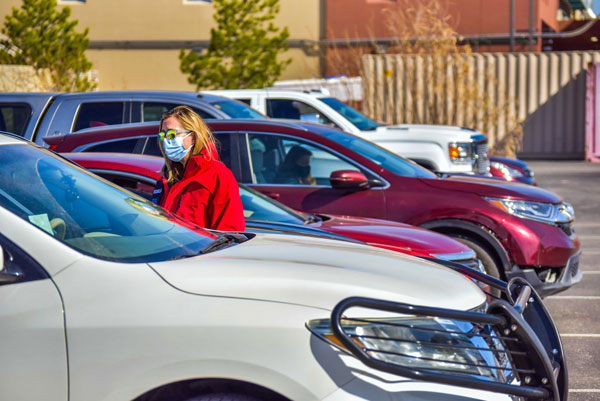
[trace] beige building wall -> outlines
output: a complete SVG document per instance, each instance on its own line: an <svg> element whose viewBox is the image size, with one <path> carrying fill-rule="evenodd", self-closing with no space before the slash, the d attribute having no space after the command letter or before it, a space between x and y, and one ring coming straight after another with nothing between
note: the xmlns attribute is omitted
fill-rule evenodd
<svg viewBox="0 0 600 401"><path fill-rule="evenodd" d="M215 26L212 16L213 8L210 3L181 0L105 0L59 1L59 6L67 5L71 7L73 19L78 19L77 32L89 27L90 48L86 53L98 77L100 90L139 89L184 90L195 90L194 86L187 82L187 78L179 69L179 48L168 48L176 42L208 41L210 37L210 29ZM300 40L320 40L320 0L280 0L281 10L275 22L280 27L287 26L290 33L290 41L295 44ZM319 56L306 54L301 48L293 47L283 57L291 57L293 61L284 72L280 79L299 79L320 76ZM0 13L3 25L4 16L11 13L11 7L20 7L22 0L1 0Z"/></svg>

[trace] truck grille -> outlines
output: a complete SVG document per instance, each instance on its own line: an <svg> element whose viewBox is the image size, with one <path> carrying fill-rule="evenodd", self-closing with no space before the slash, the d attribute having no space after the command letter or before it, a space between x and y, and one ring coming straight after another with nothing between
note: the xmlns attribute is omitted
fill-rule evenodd
<svg viewBox="0 0 600 401"><path fill-rule="evenodd" d="M484 175L489 173L490 166L490 162L488 154L489 147L488 146L487 141L479 141L475 143L475 164L474 169L476 174Z"/></svg>

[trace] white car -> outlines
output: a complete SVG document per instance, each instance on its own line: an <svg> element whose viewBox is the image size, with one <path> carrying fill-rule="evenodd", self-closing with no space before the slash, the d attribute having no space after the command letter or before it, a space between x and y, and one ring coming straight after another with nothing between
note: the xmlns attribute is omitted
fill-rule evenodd
<svg viewBox="0 0 600 401"><path fill-rule="evenodd" d="M391 126L383 126L373 121L348 105L322 91L307 91L267 88L261 89L218 90L204 91L203 93L227 97L245 102L256 110L272 118L293 119L330 125L375 143L394 153L412 160L433 171L444 173L461 173L489 175L489 162L487 138L481 132L457 126L406 124Z"/></svg>
<svg viewBox="0 0 600 401"><path fill-rule="evenodd" d="M386 250L343 241L276 234L224 233L205 230L179 219L139 197L97 177L48 150L14 136L0 135L0 356L0 400L168 400L172 401L341 400L510 400L510 394L530 399L566 400L567 372L559 336L538 295L522 282L512 283L506 299L489 303L474 281L444 266Z"/></svg>

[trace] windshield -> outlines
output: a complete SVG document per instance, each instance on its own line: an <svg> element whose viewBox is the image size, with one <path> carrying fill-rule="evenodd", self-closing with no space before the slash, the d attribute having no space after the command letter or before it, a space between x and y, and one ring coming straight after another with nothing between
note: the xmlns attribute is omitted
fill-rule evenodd
<svg viewBox="0 0 600 401"><path fill-rule="evenodd" d="M378 124L362 114L355 109L334 98L320 98L324 103L331 107L345 118L360 130L365 131L375 130L378 126Z"/></svg>
<svg viewBox="0 0 600 401"><path fill-rule="evenodd" d="M272 222L294 224L303 224L307 221L303 216L291 209L249 188L240 185L240 195L243 203L244 215L247 220Z"/></svg>
<svg viewBox="0 0 600 401"><path fill-rule="evenodd" d="M156 262L198 253L215 239L216 235L175 217L161 208L141 198L89 173L46 150L24 144L0 145L0 205L68 246L93 257L124 262Z"/></svg>
<svg viewBox="0 0 600 401"><path fill-rule="evenodd" d="M210 103L228 115L233 118L265 119L266 117L257 111L253 109L244 103L234 100L225 99L213 102Z"/></svg>
<svg viewBox="0 0 600 401"><path fill-rule="evenodd" d="M404 158L385 149L371 142L339 130L325 129L318 133L335 142L370 160L385 169L400 176L409 177L432 178L438 178L435 174L414 162Z"/></svg>

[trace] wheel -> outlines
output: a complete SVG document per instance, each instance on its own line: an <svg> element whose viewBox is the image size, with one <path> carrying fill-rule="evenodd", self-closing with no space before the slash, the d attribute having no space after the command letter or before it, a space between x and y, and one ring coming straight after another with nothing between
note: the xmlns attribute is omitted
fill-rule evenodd
<svg viewBox="0 0 600 401"><path fill-rule="evenodd" d="M486 274L502 280L505 280L501 275L498 267L494 259L486 249L481 245L479 241L459 234L450 234L448 235L472 249L476 254L479 259L482 263ZM500 295L500 291L496 289L492 289L492 294L498 296Z"/></svg>
<svg viewBox="0 0 600 401"><path fill-rule="evenodd" d="M185 401L261 401L254 397L246 395L233 393L213 393L211 394L207 394L193 397Z"/></svg>

